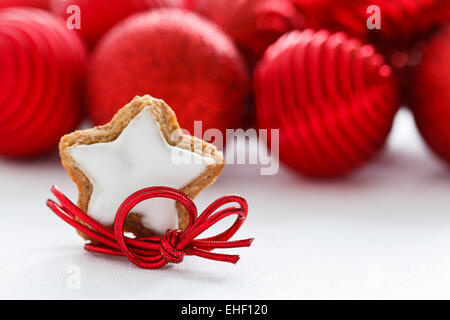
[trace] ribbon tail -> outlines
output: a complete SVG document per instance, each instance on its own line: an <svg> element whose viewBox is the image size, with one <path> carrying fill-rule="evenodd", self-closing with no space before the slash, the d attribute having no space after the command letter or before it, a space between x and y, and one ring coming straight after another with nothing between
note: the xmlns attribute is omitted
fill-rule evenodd
<svg viewBox="0 0 450 320"><path fill-rule="evenodd" d="M217 253L213 253L209 251L206 251L194 248L191 248L186 250L186 255L194 255L203 258L216 261L227 262L231 263L236 264L240 258L239 255L233 255Z"/></svg>
<svg viewBox="0 0 450 320"><path fill-rule="evenodd" d="M102 254L109 255L119 256L123 256L123 252L119 250L106 246L101 245L85 244L84 248L88 251Z"/></svg>
<svg viewBox="0 0 450 320"><path fill-rule="evenodd" d="M192 247L205 250L220 249L235 248L246 247L250 247L254 239L255 238L251 238L247 239L232 241L210 241L202 239L192 241Z"/></svg>
<svg viewBox="0 0 450 320"><path fill-rule="evenodd" d="M64 207L59 205L52 200L48 200L47 205L55 214L67 223L79 231L87 235L91 238L105 245L115 249L119 249L119 246L112 240L107 236L109 235L104 235L82 224L76 220L74 215L68 212Z"/></svg>

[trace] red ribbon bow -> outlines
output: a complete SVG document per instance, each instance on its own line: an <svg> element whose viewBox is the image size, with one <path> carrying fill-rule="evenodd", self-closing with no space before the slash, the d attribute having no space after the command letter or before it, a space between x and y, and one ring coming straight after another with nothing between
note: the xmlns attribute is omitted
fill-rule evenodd
<svg viewBox="0 0 450 320"><path fill-rule="evenodd" d="M249 239L233 241L228 241L238 230L244 222L248 211L247 202L242 197L233 195L220 198L210 205L198 216L197 209L193 201L185 194L178 190L166 187L150 187L134 193L124 201L117 211L114 224L114 232L87 215L68 199L57 187L53 186L51 190L61 204L48 200L47 205L52 211L69 224L98 243L98 244L89 243L85 245L85 250L111 255L125 256L139 267L150 269L160 268L168 263L180 263L186 255L193 255L208 259L226 262L235 263L239 260L239 256L209 252L214 249L249 247L254 239ZM139 203L150 198L169 198L177 201L185 207L189 215L189 224L185 231L175 230L168 230L164 236L158 236L130 238L123 235L125 220L130 211ZM194 239L217 222L231 215L238 215L237 219L231 227L218 235L212 237L200 239ZM221 207L233 202L239 204L239 207L230 207L214 212Z"/></svg>

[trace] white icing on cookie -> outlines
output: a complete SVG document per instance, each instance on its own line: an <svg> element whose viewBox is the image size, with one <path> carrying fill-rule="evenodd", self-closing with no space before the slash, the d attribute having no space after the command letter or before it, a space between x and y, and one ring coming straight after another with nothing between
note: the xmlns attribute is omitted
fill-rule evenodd
<svg viewBox="0 0 450 320"><path fill-rule="evenodd" d="M153 186L166 186L178 189L183 188L204 172L208 165L216 163L212 158L204 157L193 152L169 145L162 134L160 126L149 107L145 107L128 125L115 141L88 145L72 146L69 151L77 166L82 170L93 186L93 190L88 207L88 214L104 225L112 225L118 208L127 197L140 189ZM151 199L140 203L131 211L143 215L142 222L145 227L162 234L168 229L178 228L178 215L173 201L168 199ZM173 159L190 157L190 163L177 164ZM175 152L178 157L173 157Z"/></svg>

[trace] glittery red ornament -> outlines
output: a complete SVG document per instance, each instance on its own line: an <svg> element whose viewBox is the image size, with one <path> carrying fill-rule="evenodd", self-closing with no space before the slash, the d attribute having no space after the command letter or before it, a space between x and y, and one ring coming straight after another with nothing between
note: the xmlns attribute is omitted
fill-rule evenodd
<svg viewBox="0 0 450 320"><path fill-rule="evenodd" d="M294 31L284 36L269 48L257 68L255 76L255 87L258 123L261 128L280 129L280 158L287 164L303 174L320 177L338 176L352 171L368 161L383 145L390 130L398 105L390 67L383 64L383 58L369 45L362 45L358 40L350 39L343 33L330 34L326 31L315 32L310 29L303 32Z"/></svg>
<svg viewBox="0 0 450 320"><path fill-rule="evenodd" d="M151 8L155 8L165 6L173 6L182 1L166 0L53 0L52 7L55 12L65 18L69 16L67 13L67 8L72 5L79 6L81 13L81 28L79 32L89 45L93 46L100 39L103 34L120 21L133 13Z"/></svg>
<svg viewBox="0 0 450 320"><path fill-rule="evenodd" d="M82 96L81 89L86 59L86 50L82 42L77 35L68 31L60 18L50 13L35 8L7 8L0 11L0 154L8 156L30 156L40 154L56 146L61 136L75 128L78 123L80 111L80 104Z"/></svg>
<svg viewBox="0 0 450 320"><path fill-rule="evenodd" d="M414 97L413 104L413 111L417 125L422 135L432 150L444 160L450 163L450 27L447 27L438 33L430 42L425 50L423 60L416 72L413 87L411 91Z"/></svg>
<svg viewBox="0 0 450 320"><path fill-rule="evenodd" d="M324 28L335 31L343 31L352 36L357 37L363 40L386 46L392 45L396 47L409 44L420 36L424 35L438 25L443 23L446 19L443 13L448 0L348 0L344 1L328 0L291 0L306 17L306 22L309 27L317 29ZM374 5L380 7L381 25L381 29L369 29L366 24L372 13L367 13L367 9Z"/></svg>
<svg viewBox="0 0 450 320"><path fill-rule="evenodd" d="M51 0L1 0L0 3L0 8L13 7L32 7L44 9L49 9L49 4Z"/></svg>
<svg viewBox="0 0 450 320"><path fill-rule="evenodd" d="M243 59L229 37L213 24L199 16L186 10L172 9L158 9L131 16L109 31L99 44L93 57L88 85L88 97L89 111L94 122L99 125L108 122L118 109L131 100L134 96L148 94L165 100L175 111L182 127L193 133L194 120L203 120L203 130L210 128L226 129L241 126L249 91L249 79Z"/></svg>
<svg viewBox="0 0 450 320"><path fill-rule="evenodd" d="M303 26L303 18L289 0L187 0L187 6L192 10L209 18L222 27L235 41L240 47L252 66L263 54L267 47L278 39L283 34L294 29Z"/></svg>

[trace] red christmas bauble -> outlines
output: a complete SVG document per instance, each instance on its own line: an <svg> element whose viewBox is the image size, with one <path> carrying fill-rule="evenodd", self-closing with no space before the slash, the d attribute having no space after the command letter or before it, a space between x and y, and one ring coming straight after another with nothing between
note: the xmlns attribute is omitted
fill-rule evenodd
<svg viewBox="0 0 450 320"><path fill-rule="evenodd" d="M255 85L257 116L260 128L280 129L279 151L281 160L296 170L307 175L319 177L329 177L343 175L363 165L384 145L398 107L396 89L389 67L383 64L383 58L369 45L363 45L357 40L348 38L344 33L331 34L326 31L305 30L304 32L294 31L285 35L267 50L256 71L255 78Z"/></svg>
<svg viewBox="0 0 450 320"><path fill-rule="evenodd" d="M48 12L32 8L9 8L0 10L0 154L8 156L31 156L41 154L56 146L61 136L75 128L79 121L80 107L82 96L82 85L86 60L86 48L77 35L67 30L63 21L58 17Z"/></svg>
<svg viewBox="0 0 450 320"><path fill-rule="evenodd" d="M72 5L76 5L80 8L81 16L81 29L78 30L87 43L91 46L95 45L96 43L103 35L107 31L117 23L133 13L151 8L155 8L163 6L175 6L179 1L181 6L181 0L95 0L52 0L52 8L56 13L65 18L69 16L67 12L67 8Z"/></svg>
<svg viewBox="0 0 450 320"><path fill-rule="evenodd" d="M235 41L243 51L252 66L263 54L267 47L278 39L283 34L294 29L303 26L303 18L289 0L236 0L232 1L228 0L186 0L188 8L209 18L222 27Z"/></svg>
<svg viewBox="0 0 450 320"><path fill-rule="evenodd" d="M117 110L137 95L149 94L157 98L164 99L175 111L182 127L193 133L194 120L203 120L203 130L210 128L226 129L241 126L249 92L249 77L243 60L230 38L212 23L189 11L177 9L157 9L148 12L135 14L111 29L100 42L93 56L88 84L88 96L89 112L96 125L108 122Z"/></svg>
<svg viewBox="0 0 450 320"><path fill-rule="evenodd" d="M352 0L345 1L327 0L291 0L305 16L308 27L316 29L324 28L335 31L343 31L352 36L357 37L365 41L369 41L382 46L406 46L410 44L419 37L425 35L436 26L445 22L445 7L448 3L448 0ZM369 18L373 15L374 11L368 12L368 7L377 6L380 10L380 29L369 29L366 21L375 22Z"/></svg>
<svg viewBox="0 0 450 320"><path fill-rule="evenodd" d="M429 146L436 154L449 163L450 163L450 26L437 33L430 42L425 50L422 62L418 68L414 78L414 83L412 92L414 97L412 107L417 125L422 135Z"/></svg>
<svg viewBox="0 0 450 320"><path fill-rule="evenodd" d="M450 20L450 1L446 0L350 0L346 1L324 0L292 0L306 17L306 24L310 27L316 29L324 28L334 31L343 31L352 36L375 45L378 51L386 57L387 63L391 66L399 84L402 104L410 104L411 74L420 61L420 50L421 42L437 28ZM369 25L373 27L376 22L380 22L379 28L369 29ZM380 9L376 13L376 8Z"/></svg>
<svg viewBox="0 0 450 320"><path fill-rule="evenodd" d="M44 9L48 10L50 6L49 5L49 4L51 0L1 0L0 4L0 8L13 7L32 7Z"/></svg>

